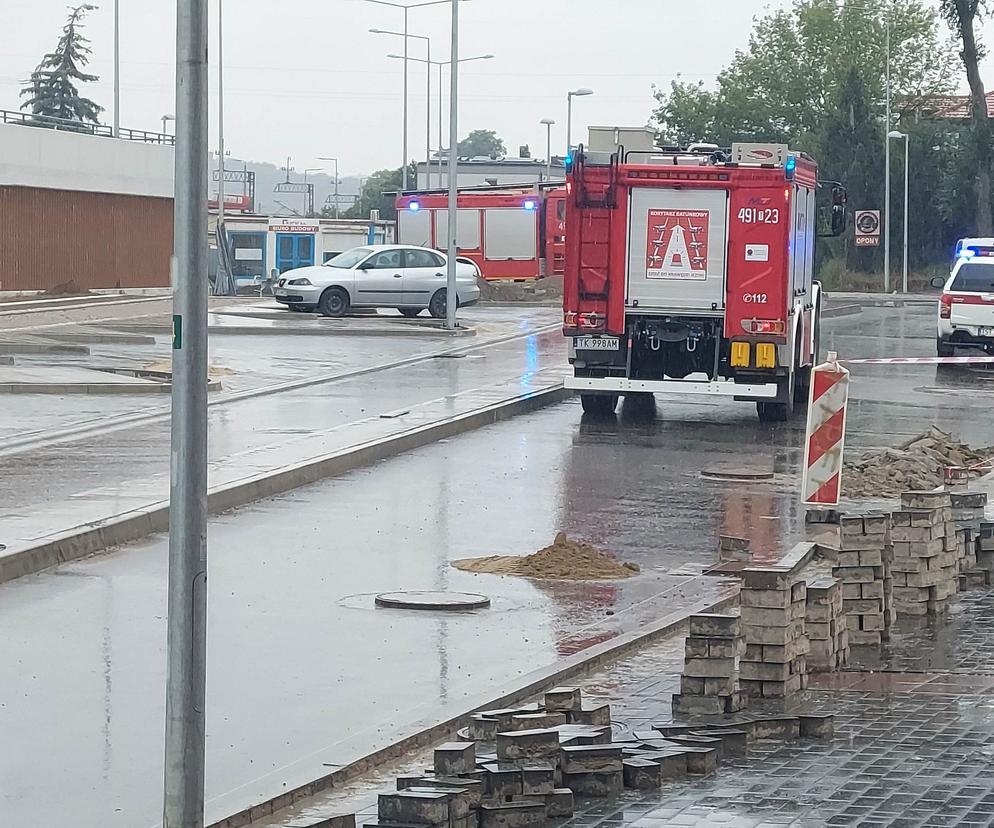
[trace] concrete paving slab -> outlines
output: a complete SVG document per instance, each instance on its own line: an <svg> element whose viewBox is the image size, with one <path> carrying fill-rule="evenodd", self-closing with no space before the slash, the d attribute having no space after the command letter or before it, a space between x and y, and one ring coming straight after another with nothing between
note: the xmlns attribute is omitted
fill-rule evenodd
<svg viewBox="0 0 994 828"><path fill-rule="evenodd" d="M132 376L126 374L100 371L79 367L37 366L0 365L0 393L17 394L41 393L63 395L74 394L125 393L162 393L169 390L169 385L160 381Z"/></svg>

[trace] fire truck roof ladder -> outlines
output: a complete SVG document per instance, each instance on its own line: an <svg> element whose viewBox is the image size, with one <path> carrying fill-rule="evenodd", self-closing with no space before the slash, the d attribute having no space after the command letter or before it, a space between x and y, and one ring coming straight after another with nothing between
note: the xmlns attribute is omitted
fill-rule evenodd
<svg viewBox="0 0 994 828"><path fill-rule="evenodd" d="M582 171L586 163L586 154L582 144L577 147L573 163L577 168L574 180L577 187L577 205L583 208L599 208L613 210L616 206L616 184L618 176L618 158L624 154L623 147L619 147L617 153L611 153L608 164L609 170L609 176L606 184L591 193Z"/></svg>

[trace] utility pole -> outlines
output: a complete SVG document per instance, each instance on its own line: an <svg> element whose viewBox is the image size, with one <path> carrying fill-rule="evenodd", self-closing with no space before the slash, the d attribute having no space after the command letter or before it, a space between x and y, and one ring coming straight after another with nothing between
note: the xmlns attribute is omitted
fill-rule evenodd
<svg viewBox="0 0 994 828"><path fill-rule="evenodd" d="M884 211L884 293L890 292L890 156L891 104L890 51L890 8L889 3L885 8L885 126L884 130L885 138L885 188Z"/></svg>
<svg viewBox="0 0 994 828"><path fill-rule="evenodd" d="M460 0L451 0L450 94L448 180L448 230L446 300L446 328L453 331L456 326L456 313L457 295L456 291L457 243L457 200L458 196L457 181L458 112L459 34L458 20Z"/></svg>
<svg viewBox="0 0 994 828"><path fill-rule="evenodd" d="M225 254L227 254L227 234L224 226L225 210L225 155L224 132L223 63L223 0L218 0L218 180L218 239L225 247ZM226 270L224 274L223 292L226 296L234 285L228 285L231 280L231 274ZM227 261L227 255L222 255L219 261L223 263Z"/></svg>
<svg viewBox="0 0 994 828"><path fill-rule="evenodd" d="M207 220L208 127L207 0L177 0L176 134L174 215L172 388L166 699L163 828L202 828L204 817L205 716L207 589L207 247L204 236Z"/></svg>
<svg viewBox="0 0 994 828"><path fill-rule="evenodd" d="M119 0L114 0L114 113L113 134L115 138L120 137L120 45Z"/></svg>

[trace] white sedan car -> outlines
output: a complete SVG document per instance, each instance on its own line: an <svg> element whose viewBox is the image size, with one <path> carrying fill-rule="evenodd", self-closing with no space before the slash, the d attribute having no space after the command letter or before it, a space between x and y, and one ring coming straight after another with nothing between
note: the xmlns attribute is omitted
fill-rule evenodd
<svg viewBox="0 0 994 828"><path fill-rule="evenodd" d="M939 304L937 323L937 356L953 356L956 347L980 348L994 354L994 239L965 239L959 244L958 258L947 280L940 278L933 280L934 286L944 288Z"/></svg>
<svg viewBox="0 0 994 828"><path fill-rule="evenodd" d="M344 252L321 265L304 267L282 273L273 290L275 300L296 311L318 309L324 316L339 317L346 315L351 307L387 307L399 309L404 316L414 317L426 308L434 318L444 318L446 314L447 258L443 253L427 248L397 245L367 245ZM479 272L475 264L464 260L456 260L456 291L458 306L463 307L476 303L481 295L477 281Z"/></svg>

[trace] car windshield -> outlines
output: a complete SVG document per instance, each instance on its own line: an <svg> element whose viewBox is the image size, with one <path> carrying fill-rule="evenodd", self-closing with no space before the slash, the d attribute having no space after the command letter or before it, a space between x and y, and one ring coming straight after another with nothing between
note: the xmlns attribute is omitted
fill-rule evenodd
<svg viewBox="0 0 994 828"><path fill-rule="evenodd" d="M994 264L985 264L974 262L968 262L961 265L950 288L953 291L976 292L994 292Z"/></svg>
<svg viewBox="0 0 994 828"><path fill-rule="evenodd" d="M343 268L352 268L374 251L370 248L360 247L342 253L325 262L325 266Z"/></svg>

